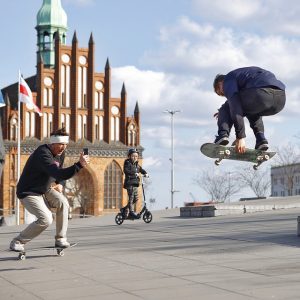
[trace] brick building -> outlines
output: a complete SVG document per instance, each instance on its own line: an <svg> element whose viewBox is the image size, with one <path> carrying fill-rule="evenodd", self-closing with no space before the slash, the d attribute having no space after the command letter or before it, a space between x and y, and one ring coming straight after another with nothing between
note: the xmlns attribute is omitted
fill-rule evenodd
<svg viewBox="0 0 300 300"><path fill-rule="evenodd" d="M131 118L127 116L126 106L127 98L125 86L120 87L120 98L111 98L111 70L109 60L106 61L104 72L95 72L95 43L91 33L87 48L79 48L76 31L73 36L71 45L66 45L67 25L67 16L59 0L44 0L42 6L37 15L37 60L36 75L25 79L32 91L34 99L44 115L41 117L27 108L25 104L21 102L21 171L30 155L38 145L48 142L50 133L57 128L65 126L70 135L70 143L67 149L65 165L69 165L77 160L83 147L88 147L91 160L89 168L82 170L78 176L68 182L66 193L72 201L71 205L79 210L89 214L98 215L108 212L115 211L127 202L127 196L122 187L123 174L122 169L124 160L127 154L128 147L136 147L143 150L140 144L140 115L137 103ZM17 179L17 136L18 112L17 108L18 90L18 82L1 89L7 105L0 110L5 150L5 164L0 189L0 205L3 215L10 215L15 211L16 198L15 194Z"/></svg>

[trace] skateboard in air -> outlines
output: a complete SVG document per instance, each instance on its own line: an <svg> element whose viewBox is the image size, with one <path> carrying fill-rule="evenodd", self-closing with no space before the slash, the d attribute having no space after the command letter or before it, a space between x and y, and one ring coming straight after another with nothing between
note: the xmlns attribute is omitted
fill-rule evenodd
<svg viewBox="0 0 300 300"><path fill-rule="evenodd" d="M25 260L26 258L26 253L29 252L33 251L48 250L56 250L57 255L60 256L64 256L64 251L69 248L71 248L77 245L77 243L71 243L69 247L65 248L61 247L53 246L40 247L36 248L28 249L24 251L9 250L9 251L18 252L18 259L21 260Z"/></svg>
<svg viewBox="0 0 300 300"><path fill-rule="evenodd" d="M223 159L225 159L250 162L254 164L253 167L256 171L260 165L264 162L272 158L276 153L276 152L258 150L254 149L246 148L245 153L237 153L234 146L225 146L219 145L212 143L206 143L201 146L200 151L206 156L210 158L216 159L215 163L218 167Z"/></svg>

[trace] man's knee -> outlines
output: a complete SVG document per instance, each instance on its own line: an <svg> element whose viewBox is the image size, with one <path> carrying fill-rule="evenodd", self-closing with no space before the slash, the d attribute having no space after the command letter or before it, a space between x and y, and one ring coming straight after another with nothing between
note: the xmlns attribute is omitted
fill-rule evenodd
<svg viewBox="0 0 300 300"><path fill-rule="evenodd" d="M56 191L52 191L51 196L51 201L50 205L55 208L64 209L69 209L69 203L66 197L62 194ZM48 198L47 199L48 201Z"/></svg>
<svg viewBox="0 0 300 300"><path fill-rule="evenodd" d="M47 227L51 225L53 221L53 217L51 211L49 211L49 213L41 215L36 222L36 223L45 227Z"/></svg>

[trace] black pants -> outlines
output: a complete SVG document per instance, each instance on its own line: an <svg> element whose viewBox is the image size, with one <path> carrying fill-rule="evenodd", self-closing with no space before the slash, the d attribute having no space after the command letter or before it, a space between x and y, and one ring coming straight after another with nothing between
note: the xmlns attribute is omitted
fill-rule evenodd
<svg viewBox="0 0 300 300"><path fill-rule="evenodd" d="M244 115L249 121L250 125L255 135L258 132L264 132L264 126L262 118L263 116L267 116L274 115L281 111L284 108L286 100L285 91L277 89L269 88L255 88L251 89L247 89L239 92L239 96L241 101ZM233 123L230 112L228 101L226 101L219 110L218 123L218 135L222 136L226 135L229 136Z"/></svg>

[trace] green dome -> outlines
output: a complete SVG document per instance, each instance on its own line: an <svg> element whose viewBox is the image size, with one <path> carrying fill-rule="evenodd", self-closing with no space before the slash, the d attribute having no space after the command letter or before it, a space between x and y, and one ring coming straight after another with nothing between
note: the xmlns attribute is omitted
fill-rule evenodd
<svg viewBox="0 0 300 300"><path fill-rule="evenodd" d="M61 4L61 0L43 0L43 4L39 11L37 15L37 27L44 26L55 26L55 27L67 29L67 16Z"/></svg>

